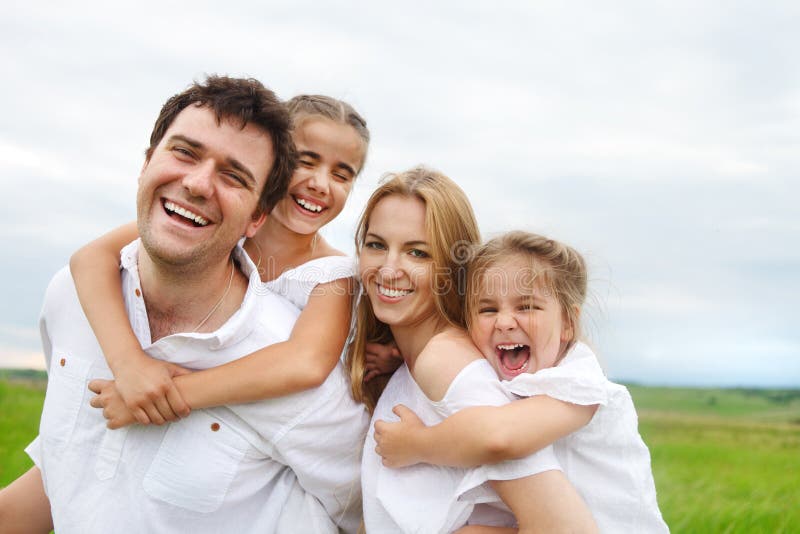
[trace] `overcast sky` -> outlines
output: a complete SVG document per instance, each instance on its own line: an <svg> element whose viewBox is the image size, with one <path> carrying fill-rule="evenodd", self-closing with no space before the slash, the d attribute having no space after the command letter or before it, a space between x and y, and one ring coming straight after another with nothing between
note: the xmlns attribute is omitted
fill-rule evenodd
<svg viewBox="0 0 800 534"><path fill-rule="evenodd" d="M584 253L592 267L588 331L611 378L653 384L800 386L800 333L795 302L800 295L800 185L800 4L793 2L477 2L324 2L138 2L110 5L99 2L34 2L0 7L0 97L4 103L0 129L0 245L0 365L43 366L36 321L48 279L80 244L135 217L135 185L152 124L163 101L206 73L255 76L286 99L300 92L324 93L349 101L366 117L373 139L367 164L344 213L324 232L337 245L350 253L355 219L382 174L425 163L447 173L463 187L474 204L485 238L513 228L534 231L565 241Z"/></svg>

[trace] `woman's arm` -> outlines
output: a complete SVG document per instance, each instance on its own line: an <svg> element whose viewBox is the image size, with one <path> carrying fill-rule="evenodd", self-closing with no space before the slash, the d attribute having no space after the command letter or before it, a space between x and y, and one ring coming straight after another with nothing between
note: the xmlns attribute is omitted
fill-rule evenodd
<svg viewBox="0 0 800 534"><path fill-rule="evenodd" d="M524 457L533 453L577 430L589 422L597 409L597 405L577 405L557 400L547 396L540 395L514 401L501 406L476 406L463 409L434 426L426 427L412 411L401 405L395 407L393 411L400 417L400 421L395 423L376 421L375 428L376 451L383 457L384 465L391 467L402 467L422 462L457 467L471 467Z"/></svg>
<svg viewBox="0 0 800 534"><path fill-rule="evenodd" d="M352 296L355 286L354 278L345 278L316 286L306 306L298 318L288 340L266 347L247 356L221 366L176 377L175 382L183 397L193 409L227 404L249 402L286 395L319 386L324 382L338 361L349 332Z"/></svg>
<svg viewBox="0 0 800 534"><path fill-rule="evenodd" d="M70 269L81 305L116 380L116 387L134 417L142 424L152 423L161 424L188 415L189 409L172 380L174 376L186 371L175 365L149 357L142 349L130 326L120 288L119 266L121 248L138 237L136 223L130 223L108 233L83 247L70 258Z"/></svg>
<svg viewBox="0 0 800 534"><path fill-rule="evenodd" d="M492 481L491 485L506 505L510 508L517 520L519 527L518 533L573 533L590 534L599 532L590 511L577 491L561 471L551 470L519 479L504 481Z"/></svg>

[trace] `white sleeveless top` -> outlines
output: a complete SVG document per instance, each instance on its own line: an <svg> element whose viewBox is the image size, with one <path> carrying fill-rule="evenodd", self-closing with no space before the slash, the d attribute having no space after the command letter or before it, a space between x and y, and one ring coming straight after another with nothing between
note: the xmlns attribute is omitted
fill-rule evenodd
<svg viewBox="0 0 800 534"><path fill-rule="evenodd" d="M375 420L398 421L391 410L397 404L403 404L412 410L428 425L436 424L464 407L479 405L499 405L507 403L510 397L503 389L494 371L486 360L480 359L469 364L456 376L442 400L437 402L429 400L414 381L407 367L403 365L396 371L379 399L366 439L362 461L362 485L365 527L368 533L410 533L431 534L452 532L466 523L476 503L483 502L500 502L499 496L485 483L490 480L510 480L553 469L560 469L551 446L525 459L470 469L464 469L421 464L399 469L390 469L382 465L380 456L375 453L374 424Z"/></svg>

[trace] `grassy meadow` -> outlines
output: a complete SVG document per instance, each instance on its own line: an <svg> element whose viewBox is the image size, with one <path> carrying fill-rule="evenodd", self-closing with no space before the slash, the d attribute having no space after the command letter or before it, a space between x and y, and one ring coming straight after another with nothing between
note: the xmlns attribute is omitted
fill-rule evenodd
<svg viewBox="0 0 800 534"><path fill-rule="evenodd" d="M650 448L661 510L673 533L781 533L800 532L800 391L642 387L631 385L630 389L639 413L641 434ZM36 435L44 391L44 375L36 372L0 371L0 486L6 485L32 465L22 449Z"/></svg>

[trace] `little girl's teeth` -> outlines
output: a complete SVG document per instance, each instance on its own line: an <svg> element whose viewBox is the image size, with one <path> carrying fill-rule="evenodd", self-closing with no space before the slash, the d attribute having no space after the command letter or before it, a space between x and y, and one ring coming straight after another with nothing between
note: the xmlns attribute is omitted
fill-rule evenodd
<svg viewBox="0 0 800 534"><path fill-rule="evenodd" d="M316 212L320 212L322 210L322 206L313 203L307 200L300 198L296 198L295 200L297 204L301 205L304 208L310 211Z"/></svg>
<svg viewBox="0 0 800 534"><path fill-rule="evenodd" d="M498 345L497 348L501 350L511 350L520 349L524 347L524 345L522 344L511 344L509 345Z"/></svg>

